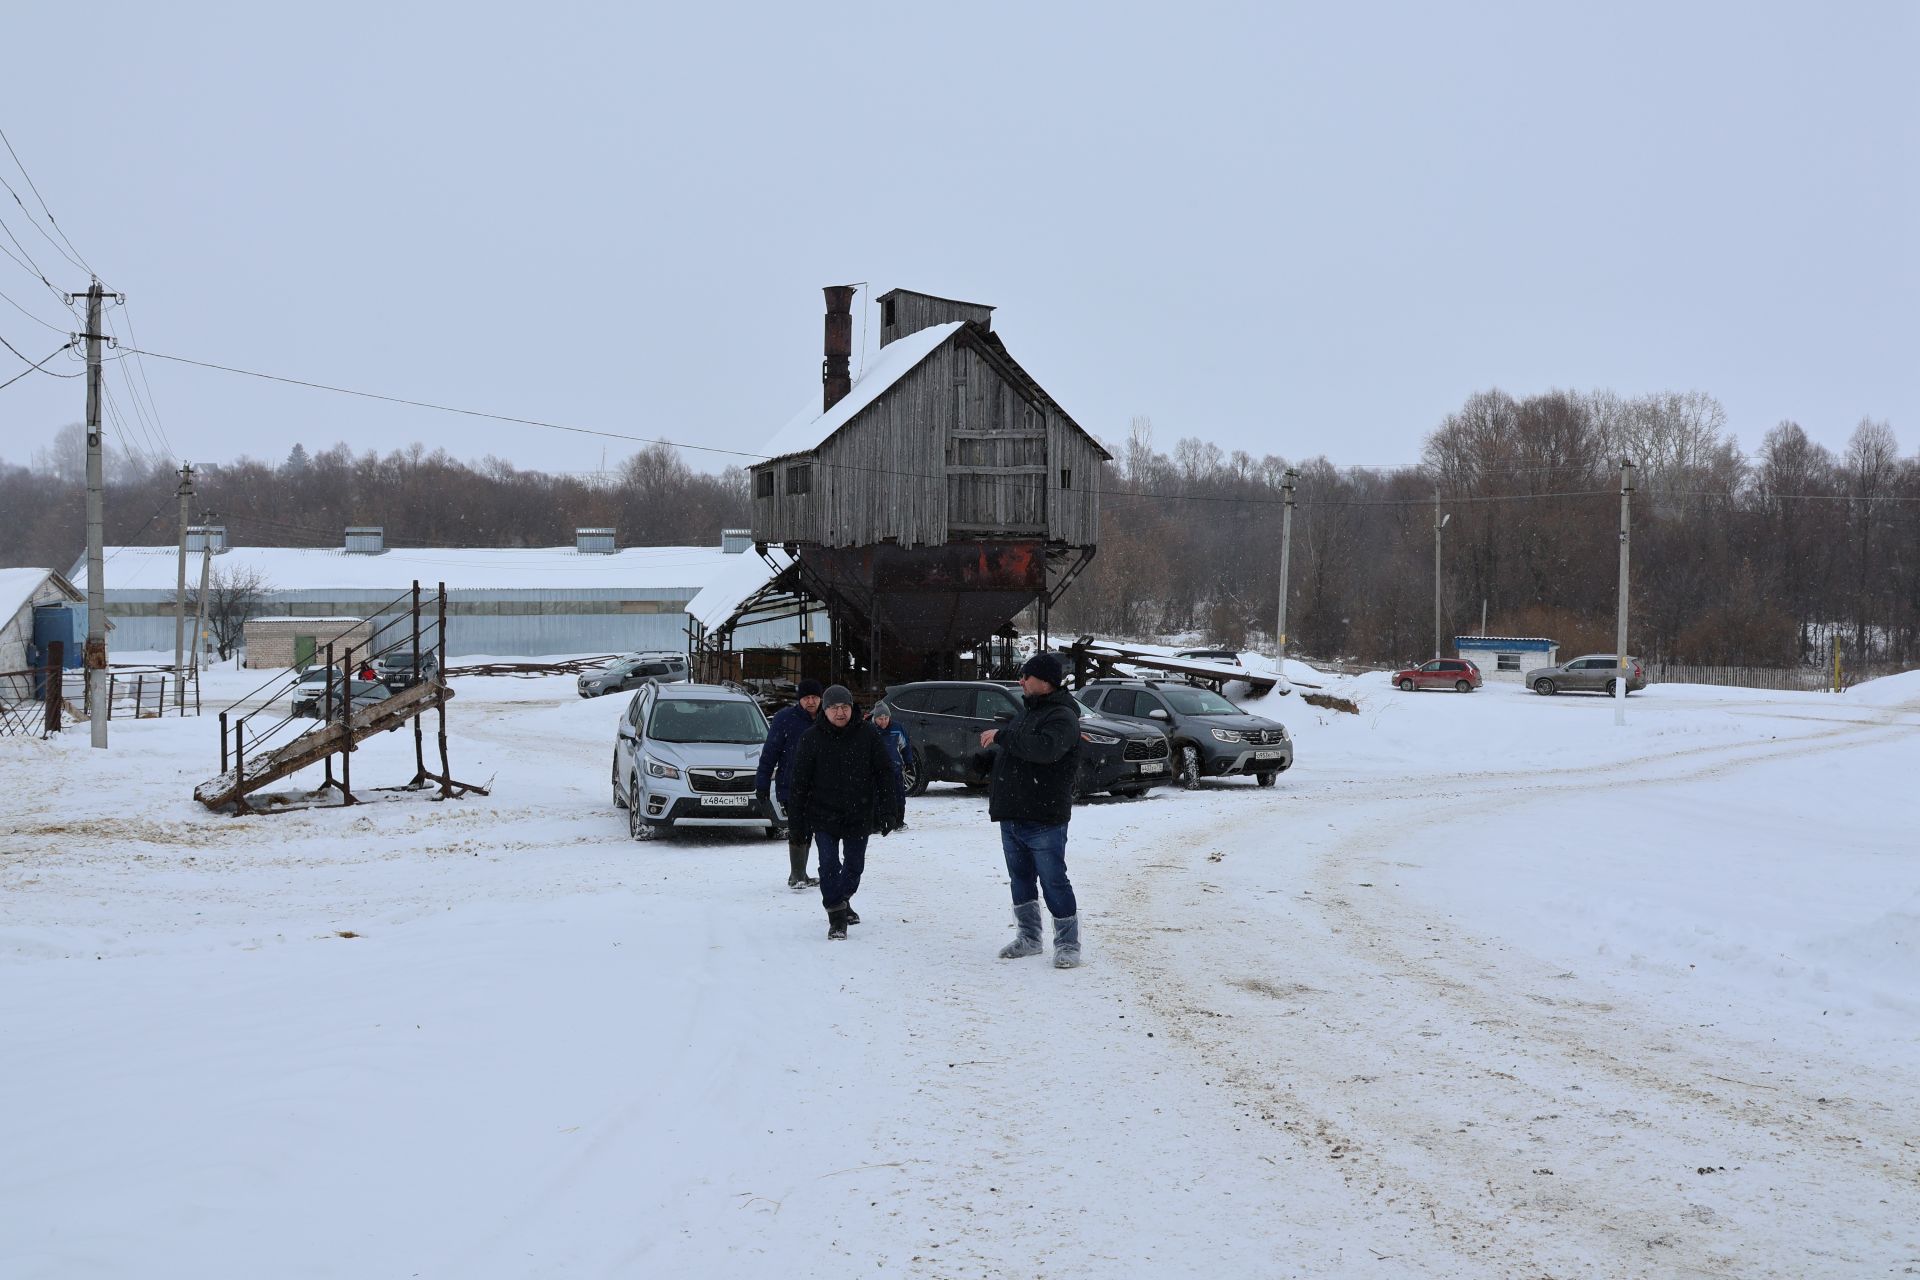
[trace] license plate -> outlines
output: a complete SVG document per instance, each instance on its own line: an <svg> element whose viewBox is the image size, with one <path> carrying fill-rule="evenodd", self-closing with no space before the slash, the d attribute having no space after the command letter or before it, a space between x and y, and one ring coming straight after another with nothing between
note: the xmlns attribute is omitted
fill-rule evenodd
<svg viewBox="0 0 1920 1280"><path fill-rule="evenodd" d="M1283 751L1274 750L1272 751L1261 751L1255 752L1253 758L1259 760L1282 759L1284 755Z"/></svg>
<svg viewBox="0 0 1920 1280"><path fill-rule="evenodd" d="M701 797L701 806L726 807L738 807L743 808L749 805L751 797L740 795L710 795Z"/></svg>
<svg viewBox="0 0 1920 1280"><path fill-rule="evenodd" d="M1164 762L1149 762L1139 764L1138 771L1141 775L1154 774L1162 774L1168 772L1168 765Z"/></svg>

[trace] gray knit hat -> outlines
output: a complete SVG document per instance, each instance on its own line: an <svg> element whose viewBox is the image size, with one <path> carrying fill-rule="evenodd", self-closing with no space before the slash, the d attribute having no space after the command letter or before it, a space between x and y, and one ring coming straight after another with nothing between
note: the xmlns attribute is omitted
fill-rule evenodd
<svg viewBox="0 0 1920 1280"><path fill-rule="evenodd" d="M853 705L853 698L849 690L843 685L836 684L826 688L822 697L822 705L823 709L839 705Z"/></svg>

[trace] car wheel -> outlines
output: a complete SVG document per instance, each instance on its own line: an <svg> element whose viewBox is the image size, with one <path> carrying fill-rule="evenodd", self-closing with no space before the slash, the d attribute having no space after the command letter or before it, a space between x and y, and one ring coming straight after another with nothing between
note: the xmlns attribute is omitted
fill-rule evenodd
<svg viewBox="0 0 1920 1280"><path fill-rule="evenodd" d="M616 754L610 774L612 786L613 803L616 810L626 808L628 803L618 783L618 759Z"/></svg>
<svg viewBox="0 0 1920 1280"><path fill-rule="evenodd" d="M1533 687L1536 693L1544 696L1553 695L1556 691L1555 682L1549 678L1542 678L1535 681Z"/></svg>
<svg viewBox="0 0 1920 1280"><path fill-rule="evenodd" d="M1182 744L1176 750L1175 778L1182 787L1190 790L1198 788L1201 775L1201 764L1198 749L1190 744Z"/></svg>
<svg viewBox="0 0 1920 1280"><path fill-rule="evenodd" d="M631 838L637 841L649 841L655 838L658 829L643 817L637 776L630 780L629 831Z"/></svg>
<svg viewBox="0 0 1920 1280"><path fill-rule="evenodd" d="M1270 771L1256 773L1256 785L1263 788L1272 787L1276 784L1277 773Z"/></svg>
<svg viewBox="0 0 1920 1280"><path fill-rule="evenodd" d="M920 764L916 759L915 765L902 765L903 778L908 796L918 796L924 794L927 788L929 780Z"/></svg>
<svg viewBox="0 0 1920 1280"><path fill-rule="evenodd" d="M1456 681L1455 687L1457 692L1464 693L1469 693L1473 691L1473 687L1470 681L1463 679Z"/></svg>
<svg viewBox="0 0 1920 1280"><path fill-rule="evenodd" d="M1414 692L1416 687L1415 682L1410 678L1399 680L1398 686L1401 691L1406 692Z"/></svg>

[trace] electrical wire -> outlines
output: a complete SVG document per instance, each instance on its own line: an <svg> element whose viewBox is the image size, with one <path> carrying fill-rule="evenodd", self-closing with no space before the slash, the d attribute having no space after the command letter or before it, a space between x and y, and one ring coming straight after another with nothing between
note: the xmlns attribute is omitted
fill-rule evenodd
<svg viewBox="0 0 1920 1280"><path fill-rule="evenodd" d="M66 242L67 248L62 250L57 243L53 246L74 265L92 275L96 274L80 255L52 215L44 199L4 131L0 128L0 143L4 143L9 154L35 196L41 207L48 223L58 232L62 240ZM31 223L32 215L10 184L5 184L4 179L0 179L0 185L6 185L8 190L14 197ZM53 244L52 238L47 236L49 243Z"/></svg>
<svg viewBox="0 0 1920 1280"><path fill-rule="evenodd" d="M61 352L72 347L73 343L70 341L37 363L30 363L28 368L20 373L0 383L0 390L24 378L30 373L35 371L50 373L42 367ZM9 351L13 351L17 355L21 354L10 345L6 343ZM49 374L58 377L71 377L76 375ZM20 357L25 360L25 356Z"/></svg>
<svg viewBox="0 0 1920 1280"><path fill-rule="evenodd" d="M29 319L45 328L57 333L66 333L71 332L70 328L50 323L32 312L5 292L0 290L0 299L5 301Z"/></svg>
<svg viewBox="0 0 1920 1280"><path fill-rule="evenodd" d="M147 402L163 444L167 446L169 455L173 456L175 452L165 431L146 371L144 361L135 361L135 367L139 373L141 384L145 390ZM130 307L123 299L121 308L126 320L130 347L138 348L138 340Z"/></svg>

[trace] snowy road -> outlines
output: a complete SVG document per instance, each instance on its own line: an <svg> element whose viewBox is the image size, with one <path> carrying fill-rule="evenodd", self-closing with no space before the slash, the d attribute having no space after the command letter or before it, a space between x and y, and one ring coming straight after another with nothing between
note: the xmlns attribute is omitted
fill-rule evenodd
<svg viewBox="0 0 1920 1280"><path fill-rule="evenodd" d="M1069 852L1088 930L1084 970L990 959L1008 929L1003 879L981 799L953 788L915 802L910 830L876 842L853 941L828 946L817 900L787 893L779 847L718 837L646 847L628 843L603 794L615 700L581 704L550 684L464 681L454 708L456 773L498 779L492 799L218 819L186 798L215 742L210 725L117 725L114 753L0 740L0 1018L4 1020L0 1275L565 1276L1864 1276L1920 1270L1920 879L1910 780L1920 774L1920 677L1833 697L1662 687L1634 700L1624 730L1601 699L1399 693L1361 678L1358 717L1273 701L1297 735L1301 764L1271 792L1232 782L1078 810ZM411 748L396 734L356 760L356 779L403 780Z"/></svg>

